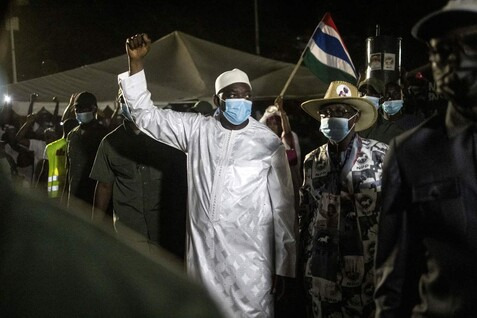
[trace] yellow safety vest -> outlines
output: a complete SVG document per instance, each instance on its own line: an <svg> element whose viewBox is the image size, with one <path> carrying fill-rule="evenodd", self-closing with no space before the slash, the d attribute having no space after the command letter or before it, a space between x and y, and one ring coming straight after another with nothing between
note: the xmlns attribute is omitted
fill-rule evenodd
<svg viewBox="0 0 477 318"><path fill-rule="evenodd" d="M66 178L66 141L65 137L51 143L46 146L46 153L49 165L48 176L48 196L51 198L56 198L61 196L61 192Z"/></svg>

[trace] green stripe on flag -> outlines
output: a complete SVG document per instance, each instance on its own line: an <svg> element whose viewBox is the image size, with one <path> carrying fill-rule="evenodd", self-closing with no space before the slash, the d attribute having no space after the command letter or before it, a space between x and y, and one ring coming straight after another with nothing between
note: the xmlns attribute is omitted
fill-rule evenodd
<svg viewBox="0 0 477 318"><path fill-rule="evenodd" d="M309 48L307 48L303 58L304 63L310 71L322 81L327 84L331 83L333 81L337 81L339 80L346 81L354 85L357 85L357 80L352 76L338 69L322 63L318 60L315 57L310 51Z"/></svg>

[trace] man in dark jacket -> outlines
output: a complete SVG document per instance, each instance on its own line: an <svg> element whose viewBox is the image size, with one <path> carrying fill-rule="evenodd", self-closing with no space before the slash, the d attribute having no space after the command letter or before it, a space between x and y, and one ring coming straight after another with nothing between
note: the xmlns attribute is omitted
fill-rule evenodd
<svg viewBox="0 0 477 318"><path fill-rule="evenodd" d="M72 206L72 197L82 200L75 203L75 205L82 201L87 204L91 207L93 204L94 193L96 184L95 180L88 177L90 173L96 154L98 148L101 141L108 131L106 127L102 126L97 119L96 114L98 108L96 98L92 93L86 92L81 92L76 96L73 104L77 120L80 124L70 132L67 137L67 178L68 186L67 191L68 195L67 200L67 206Z"/></svg>
<svg viewBox="0 0 477 318"><path fill-rule="evenodd" d="M377 251L375 262L377 286L375 296L377 307L377 317L474 317L477 311L477 294L474 289L477 278L477 183L476 179L477 163L477 0L450 0L448 5L424 18L413 28L413 35L417 38L426 41L430 49L430 59L438 93L442 94L449 102L447 113L433 117L419 127L396 138L392 143L386 159L383 177L383 209L379 225Z"/></svg>

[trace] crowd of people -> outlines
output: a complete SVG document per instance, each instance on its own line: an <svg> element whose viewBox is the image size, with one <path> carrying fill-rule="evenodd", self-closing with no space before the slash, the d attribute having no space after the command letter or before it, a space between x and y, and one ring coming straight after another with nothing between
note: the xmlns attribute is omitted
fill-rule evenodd
<svg viewBox="0 0 477 318"><path fill-rule="evenodd" d="M411 31L415 37L427 43L436 94L448 104L432 113L414 110L409 87L398 81L386 83L372 76L355 85L341 80L331 81L324 97L301 102L302 112L317 122L322 139L310 153L302 155L301 136L294 130L282 96L278 96L259 119L252 116L253 88L247 74L239 69L226 70L216 78L212 109L199 103L189 113L156 107L148 90L143 61L152 47L148 34L136 34L125 41L129 70L118 75L119 88L114 114L99 117L96 96L90 92L75 92L60 119L42 110L20 121L8 104L0 111L1 137L0 149L2 206L10 211L4 217L0 258L0 279L0 314L31 315L35 306L38 315L82 315L207 317L472 317L477 313L477 297L473 290L477 280L477 183L476 128L477 117L477 0L450 0L446 6L420 20ZM173 265L184 264L188 279L160 262L170 258ZM25 275L28 254L36 261L31 275ZM24 189L37 189L40 195L34 199L21 195ZM86 299L78 301L64 292L75 289ZM52 253L48 260L41 260L40 252ZM20 283L31 289L25 296ZM47 296L37 296L44 287ZM115 287L115 279L121 280L119 288ZM29 253L20 253L25 244Z"/></svg>

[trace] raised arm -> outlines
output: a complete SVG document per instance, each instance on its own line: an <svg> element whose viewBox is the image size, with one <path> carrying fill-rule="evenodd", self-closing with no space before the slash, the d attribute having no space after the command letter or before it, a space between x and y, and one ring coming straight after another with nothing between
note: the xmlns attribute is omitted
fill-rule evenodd
<svg viewBox="0 0 477 318"><path fill-rule="evenodd" d="M118 79L128 111L127 113L141 131L153 138L166 144L186 152L188 151L188 146L189 136L198 128L201 118L198 114L184 113L161 109L155 106L152 100L151 93L148 89L147 84L143 60L151 48L151 41L146 34L139 34L126 39L126 50L128 55L129 65L129 71L119 75Z"/></svg>
<svg viewBox="0 0 477 318"><path fill-rule="evenodd" d="M36 117L36 113L32 113L32 114L27 115L26 121L19 130L16 135L16 142L26 147L29 147L30 143L29 139L25 138L25 137L27 133L33 125L35 121Z"/></svg>
<svg viewBox="0 0 477 318"><path fill-rule="evenodd" d="M295 147L292 133L291 128L288 117L284 109L283 104L283 98L282 96L278 96L275 100L274 104L275 104L280 112L281 116L282 134L287 144L292 147L293 150Z"/></svg>
<svg viewBox="0 0 477 318"><path fill-rule="evenodd" d="M74 105L73 107L73 105L76 97L78 93L73 93L70 98L69 104L67 106L64 111L62 116L61 121L64 122L68 119L71 119L69 118L75 119Z"/></svg>
<svg viewBox="0 0 477 318"><path fill-rule="evenodd" d="M147 34L141 33L128 38L126 41L126 49L128 57L129 67L129 76L133 75L143 70L144 68L143 59L148 53L150 49L151 45L151 41Z"/></svg>

